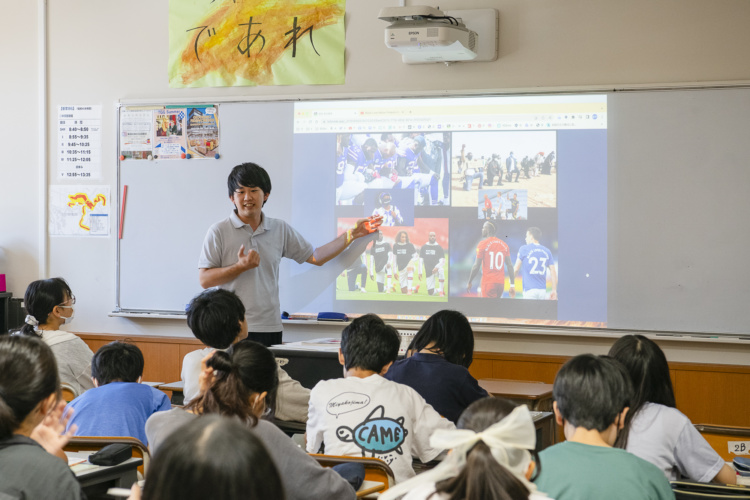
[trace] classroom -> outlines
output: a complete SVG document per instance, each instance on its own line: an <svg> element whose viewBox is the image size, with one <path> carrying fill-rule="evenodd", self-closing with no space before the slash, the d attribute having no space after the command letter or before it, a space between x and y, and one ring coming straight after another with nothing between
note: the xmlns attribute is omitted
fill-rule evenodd
<svg viewBox="0 0 750 500"><path fill-rule="evenodd" d="M96 347L110 337L138 340L149 366L157 361L166 372L148 372L145 378L178 377L182 355L196 346L184 319L147 319L110 316L116 291L116 223L113 219L109 237L85 239L49 236L46 228L48 188L56 183L55 126L58 105L95 103L102 106L102 177L97 183L111 185L114 199L117 183L116 103L121 100L180 102L226 100L383 96L387 97L492 93L509 94L552 92L743 87L750 85L750 67L747 63L749 1L706 2L701 0L630 1L626 2L483 0L451 0L439 4L440 9L496 8L499 12L499 49L497 61L476 63L408 65L382 43L385 23L376 18L381 8L398 5L396 0L348 1L346 16L346 81L344 85L170 88L167 81L168 2L71 0L14 2L1 0L6 21L0 61L6 76L0 85L8 118L0 126L7 148L0 166L2 185L0 200L0 268L14 297L22 297L27 284L37 279L62 275L74 289L77 300L75 330ZM726 343L720 337L701 340L670 338L658 341L671 365L679 407L696 423L747 426L750 400L750 343ZM605 355L617 335L574 334L543 330L529 334L505 327L477 328L473 373L476 378L512 378L550 383L566 358L588 352ZM285 342L340 335L340 326L285 324ZM694 191L708 199L719 200L723 194L700 186L700 175L691 175ZM720 233L703 236L705 258L712 261ZM748 178L744 164L722 165L737 176L737 183ZM747 267L738 262L738 280L748 281ZM745 222L733 214L739 232Z"/></svg>

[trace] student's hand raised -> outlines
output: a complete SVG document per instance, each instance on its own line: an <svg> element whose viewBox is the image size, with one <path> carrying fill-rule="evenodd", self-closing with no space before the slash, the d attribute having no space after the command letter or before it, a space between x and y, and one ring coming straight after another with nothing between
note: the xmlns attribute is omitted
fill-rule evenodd
<svg viewBox="0 0 750 500"><path fill-rule="evenodd" d="M199 376L199 390L202 395L212 384L214 377L214 369L207 366L207 362L214 354L216 350L213 350L201 360L201 372Z"/></svg>
<svg viewBox="0 0 750 500"><path fill-rule="evenodd" d="M241 269L246 270L252 269L258 267L260 260L260 256L258 252L253 249L249 249L245 254L245 247L246 246L242 245L239 250L238 255L238 260L237 264Z"/></svg>
<svg viewBox="0 0 750 500"><path fill-rule="evenodd" d="M74 424L69 428L67 432L65 430L73 412L72 408L66 411L66 401L59 401L56 405L32 431L30 437L45 449L48 453L61 457L65 457L63 449L75 432L77 428Z"/></svg>

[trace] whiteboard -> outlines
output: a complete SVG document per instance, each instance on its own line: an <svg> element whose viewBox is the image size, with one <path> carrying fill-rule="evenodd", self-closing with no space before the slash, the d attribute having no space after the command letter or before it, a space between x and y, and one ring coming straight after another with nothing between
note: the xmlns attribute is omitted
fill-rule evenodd
<svg viewBox="0 0 750 500"><path fill-rule="evenodd" d="M608 200L606 209L607 327L612 329L740 334L747 332L750 316L742 306L750 295L750 274L741 261L748 239L744 218L750 211L747 189L750 184L745 145L750 137L750 89L723 89L615 92L608 94L607 173ZM197 260L206 230L213 223L227 217L232 209L226 188L226 176L234 165L253 160L268 169L274 185L265 214L291 221L310 208L309 199L294 192L290 181L294 146L291 135L273 132L292 129L292 113L279 113L280 106L292 106L291 102L237 102L220 104L222 151L219 160L125 161L119 164L119 190L128 185L123 234L117 249L117 291L116 312L182 312L191 298L201 290L198 283ZM281 301L283 310L318 312L321 302L309 299L309 291L339 273L348 263L334 261L321 268L284 262L281 271ZM312 228L298 228L315 246L328 242ZM350 302L352 312L377 311L375 303ZM388 304L389 312L410 309L408 304Z"/></svg>

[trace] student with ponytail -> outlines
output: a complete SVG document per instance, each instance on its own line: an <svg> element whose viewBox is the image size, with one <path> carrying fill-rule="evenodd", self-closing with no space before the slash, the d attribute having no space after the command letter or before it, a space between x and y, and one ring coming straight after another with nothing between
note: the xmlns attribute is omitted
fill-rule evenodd
<svg viewBox="0 0 750 500"><path fill-rule="evenodd" d="M0 498L25 498L32 499L53 498L63 500L81 499L81 489L69 467L62 451L69 438L69 434L63 434L66 420L63 416L64 404L59 398L59 380L54 355L48 346L38 338L15 335L0 337Z"/></svg>
<svg viewBox="0 0 750 500"><path fill-rule="evenodd" d="M546 495L537 492L536 487L530 480L535 470L535 454L536 434L533 421L526 406L515 406L510 402L501 398L487 397L476 401L467 408L458 420L457 431L438 430L431 436L430 445L437 448L452 448L451 452L438 466L388 490L380 496L380 500L393 500L406 493L402 500L536 500L547 499Z"/></svg>
<svg viewBox="0 0 750 500"><path fill-rule="evenodd" d="M25 325L18 331L22 334L41 337L52 349L56 359L61 383L68 385L79 395L94 386L91 376L91 361L94 354L81 339L72 333L60 330L60 326L70 324L74 317L76 299L67 283L60 278L33 281L27 288L24 298L24 304L28 314L25 320Z"/></svg>
<svg viewBox="0 0 750 500"><path fill-rule="evenodd" d="M276 361L271 351L261 344L253 341L243 340L233 345L226 351L215 351L202 360L203 369L200 378L201 393L183 409L177 408L152 415L146 423L146 432L151 452L158 455L160 448L170 434L178 432L180 427L201 415L216 414L239 419L258 437L268 451L280 474L287 500L315 498L338 499L354 499L356 495L353 488L335 471L323 468L311 457L304 452L274 424L262 418L273 411L268 405L274 401L278 383Z"/></svg>

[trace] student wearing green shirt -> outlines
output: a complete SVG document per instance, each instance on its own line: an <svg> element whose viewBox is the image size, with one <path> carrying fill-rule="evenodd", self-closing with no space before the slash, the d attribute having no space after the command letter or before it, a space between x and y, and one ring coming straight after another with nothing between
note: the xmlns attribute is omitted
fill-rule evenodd
<svg viewBox="0 0 750 500"><path fill-rule="evenodd" d="M612 358L584 354L572 358L558 371L553 388L554 402L553 407L558 425L563 425L566 441L548 448L540 453L541 473L535 481L540 490L557 500L597 500L605 498L609 500L650 500L673 499L674 495L666 478L656 466L621 449L613 448L617 433L623 426L632 393L632 385L622 365Z"/></svg>

